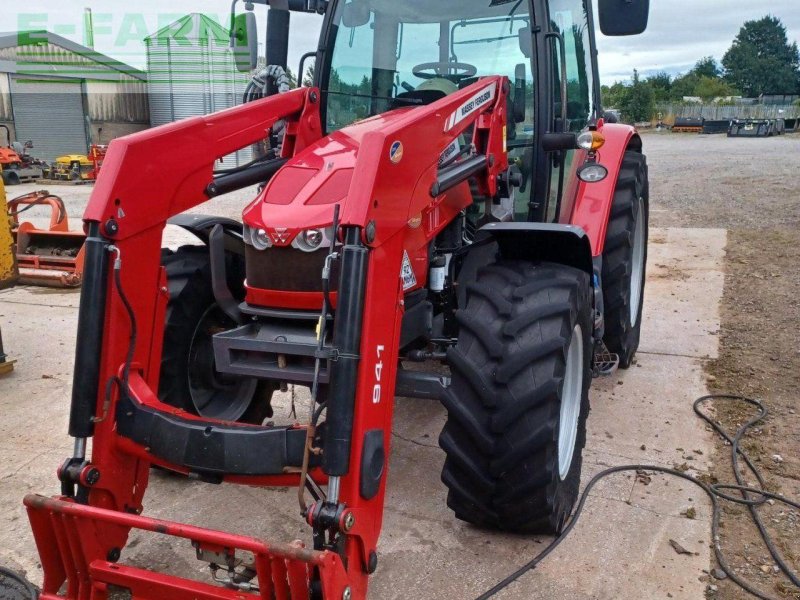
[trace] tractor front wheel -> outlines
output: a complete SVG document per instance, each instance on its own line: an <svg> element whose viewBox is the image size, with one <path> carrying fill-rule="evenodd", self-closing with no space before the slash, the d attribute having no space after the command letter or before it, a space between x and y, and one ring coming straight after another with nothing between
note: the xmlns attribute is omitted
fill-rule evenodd
<svg viewBox="0 0 800 600"><path fill-rule="evenodd" d="M468 285L466 307L456 314L460 328L457 344L447 353L453 379L442 400L449 414L439 441L447 456L441 478L449 490L447 503L458 518L476 525L514 532L560 532L577 499L589 408L588 391L591 379L592 336L592 309L589 274L577 269L551 263L534 264L522 261L499 261L480 270L475 282Z"/></svg>
<svg viewBox="0 0 800 600"><path fill-rule="evenodd" d="M626 152L615 190L602 258L602 280L604 299L604 318L605 330L604 341L609 350L619 355L619 366L624 369L630 367L639 345L646 271L648 232L648 180L646 159L641 153Z"/></svg>
<svg viewBox="0 0 800 600"><path fill-rule="evenodd" d="M272 388L256 379L223 374L216 371L212 343L213 334L238 326L218 307L212 292L209 252L206 246L184 246L174 252L166 250L162 256L162 264L166 269L170 299L167 307L158 398L163 402L209 419L259 424L271 414L270 403ZM232 290L244 280L243 270L234 256L228 254L226 262Z"/></svg>

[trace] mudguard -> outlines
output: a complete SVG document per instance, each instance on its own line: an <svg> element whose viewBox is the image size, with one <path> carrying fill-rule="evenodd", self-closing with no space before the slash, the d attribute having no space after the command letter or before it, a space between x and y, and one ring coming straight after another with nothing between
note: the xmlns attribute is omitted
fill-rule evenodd
<svg viewBox="0 0 800 600"><path fill-rule="evenodd" d="M592 258L589 238L581 228L573 225L525 222L509 222L505 223L490 223L481 228L478 235L480 240L487 236L497 242L500 255L506 259L520 259L553 262L575 267L592 275Z"/></svg>
<svg viewBox="0 0 800 600"><path fill-rule="evenodd" d="M456 279L462 283L474 281L480 268L494 261L498 255L506 259L520 259L534 261L548 261L578 268L592 275L594 273L590 241L586 233L579 227L573 225L530 222L498 222L485 225L478 231L475 242L466 249L466 254L458 261ZM457 302L460 307L466 306L466 285L458 285L457 290Z"/></svg>
<svg viewBox="0 0 800 600"><path fill-rule="evenodd" d="M597 153L598 162L608 169L610 175L603 181L590 183L580 182L570 222L584 231L591 245L591 255L595 257L602 255L612 202L625 152L630 150L642 152L642 141L635 129L627 125L603 123L601 120L598 124L598 130L605 138L605 144Z"/></svg>
<svg viewBox="0 0 800 600"><path fill-rule="evenodd" d="M212 229L217 225L221 225L226 233L235 237L241 241L242 235L243 225L238 221L229 218L212 215L194 214L188 214L184 213L174 216L168 220L168 224L179 227L193 234L205 244L208 245L209 237Z"/></svg>

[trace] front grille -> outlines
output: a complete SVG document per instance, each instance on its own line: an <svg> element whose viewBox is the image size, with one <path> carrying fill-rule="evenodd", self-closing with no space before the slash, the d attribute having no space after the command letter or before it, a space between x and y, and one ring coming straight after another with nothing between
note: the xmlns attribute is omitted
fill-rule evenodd
<svg viewBox="0 0 800 600"><path fill-rule="evenodd" d="M248 245L245 251L247 285L252 288L298 292L322 292L321 276L327 254L327 247L314 252L306 252L290 247L273 247L260 251ZM338 289L338 263L334 262L331 275L331 291Z"/></svg>

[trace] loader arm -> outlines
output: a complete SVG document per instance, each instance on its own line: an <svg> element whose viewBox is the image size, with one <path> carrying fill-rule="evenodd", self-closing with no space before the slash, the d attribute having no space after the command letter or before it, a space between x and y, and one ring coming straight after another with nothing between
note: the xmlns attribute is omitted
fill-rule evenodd
<svg viewBox="0 0 800 600"><path fill-rule="evenodd" d="M75 453L58 469L63 491L58 500L25 499L45 573L43 600L105 598L109 583L134 590L136 598L289 598L303 598L321 592L325 598L365 598L369 573L375 570L383 510L401 322L404 310L403 259L409 240L435 235L469 203L469 178L487 195L495 194L498 176L508 168L505 139L508 80L489 76L426 107L396 110L322 138L319 116L319 91L305 88L205 117L192 119L113 141L85 216L88 232L69 432L75 439ZM329 382L324 459L311 461L309 476L320 485L328 484L328 495L309 508L305 516L314 531L314 552L292 550L223 533L152 521L140 515L150 467L153 463L212 482L226 481L258 486L303 485L299 475L305 426L278 427L242 425L204 419L162 403L156 395L168 288L160 261L161 236L168 219L213 197L214 165L218 158L262 139L279 118L287 121L281 161L270 174L276 179L296 162L310 163L334 146L353 163L347 196L340 199L339 274L332 339L324 351ZM147 577L139 570L116 567L131 527L191 539L198 550L223 558L238 549L256 553L259 588L210 588L172 575ZM464 159L440 169L441 151L471 128L472 143ZM287 343L276 351L289 355L298 348ZM93 437L91 457L85 453L89 437ZM66 580L66 596L58 593Z"/></svg>

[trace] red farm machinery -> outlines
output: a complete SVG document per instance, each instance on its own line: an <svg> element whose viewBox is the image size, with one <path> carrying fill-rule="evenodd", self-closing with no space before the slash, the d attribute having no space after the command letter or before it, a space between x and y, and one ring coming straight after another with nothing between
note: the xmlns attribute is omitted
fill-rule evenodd
<svg viewBox="0 0 800 600"><path fill-rule="evenodd" d="M587 0L260 0L269 7L267 58L272 68L260 92L236 108L113 140L84 217L87 235L69 430L75 451L58 470L61 495L25 497L43 569L42 599L102 600L121 587L134 599L364 599L378 560L395 396L440 400L448 414L439 442L446 456L442 476L454 517L482 527L515 532L561 532L578 495L592 375L630 366L638 345L646 259L648 204L647 167L639 135L629 126L607 122L600 104L592 6ZM213 484L224 482L255 486L297 486L310 535L308 542L277 543L144 516L144 496L153 466ZM210 564L213 582L154 572L126 563L126 542L134 529L193 545L197 558ZM320 13L323 22L312 86L271 94L285 67L291 10ZM632 35L645 30L647 0L599 0L599 25L609 35ZM271 421L273 395L294 385L310 388L308 419L281 427ZM183 213L220 195L259 185L239 221ZM162 232L169 221L192 232L201 244L162 251ZM219 171L219 158L254 144L266 149L252 163Z"/></svg>

